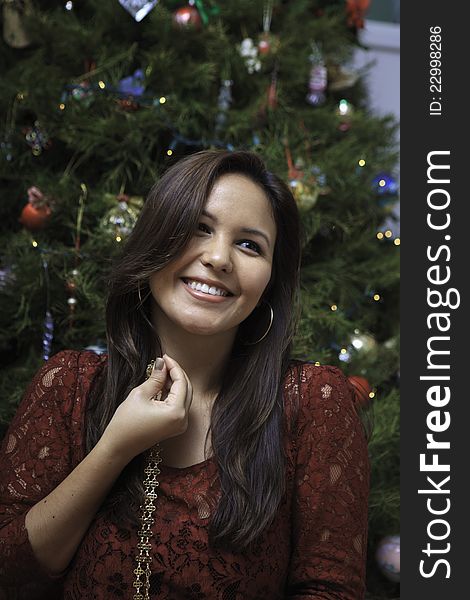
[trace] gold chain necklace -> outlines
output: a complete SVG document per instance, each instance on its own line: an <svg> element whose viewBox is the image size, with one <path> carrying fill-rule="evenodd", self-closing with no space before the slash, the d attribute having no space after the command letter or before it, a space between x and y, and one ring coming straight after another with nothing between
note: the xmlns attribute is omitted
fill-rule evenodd
<svg viewBox="0 0 470 600"><path fill-rule="evenodd" d="M153 514L156 508L155 503L157 496L156 488L160 485L157 478L161 471L158 466L161 461L159 443L158 443L150 449L147 456L144 471L145 475L144 484L144 504L140 506L141 511L140 528L138 532L139 541L137 545L137 549L135 559L138 566L134 569L135 579L133 587L137 590L133 597L134 600L150 600L149 594L151 569L150 567L152 560L151 552L152 526L155 520ZM146 373L148 379L152 371L154 360L147 366ZM156 398L161 397L161 393L159 393ZM144 580L140 579L144 575Z"/></svg>

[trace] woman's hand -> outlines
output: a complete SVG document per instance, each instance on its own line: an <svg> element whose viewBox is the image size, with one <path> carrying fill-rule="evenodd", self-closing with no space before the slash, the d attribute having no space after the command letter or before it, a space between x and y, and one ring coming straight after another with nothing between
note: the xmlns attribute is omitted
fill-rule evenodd
<svg viewBox="0 0 470 600"><path fill-rule="evenodd" d="M145 382L133 389L125 400L120 404L104 432L99 444L106 445L111 452L116 453L128 462L133 458L158 442L184 433L187 429L189 410L192 399L192 386L186 374L177 362L165 354L162 359L157 358L151 375Z"/></svg>

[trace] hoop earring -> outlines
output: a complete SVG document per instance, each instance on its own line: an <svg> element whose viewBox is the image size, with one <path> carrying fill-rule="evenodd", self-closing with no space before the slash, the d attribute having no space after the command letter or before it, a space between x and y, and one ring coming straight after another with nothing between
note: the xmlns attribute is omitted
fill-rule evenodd
<svg viewBox="0 0 470 600"><path fill-rule="evenodd" d="M245 342L245 345L254 345L258 343L264 339L268 334L272 326L274 314L273 309L269 302L265 301L263 302L269 306L270 312L270 322L268 327L265 333L257 340L253 342Z"/></svg>

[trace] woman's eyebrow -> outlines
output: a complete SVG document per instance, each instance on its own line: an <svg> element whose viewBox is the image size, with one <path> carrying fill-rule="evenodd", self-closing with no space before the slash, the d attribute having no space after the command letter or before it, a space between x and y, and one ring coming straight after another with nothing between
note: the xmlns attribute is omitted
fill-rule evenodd
<svg viewBox="0 0 470 600"><path fill-rule="evenodd" d="M242 232L260 236L265 239L266 242L269 248L270 246L270 241L268 235L262 231L257 229L244 227L239 230ZM217 224L218 220L216 216L203 209L202 215L207 217L213 221Z"/></svg>

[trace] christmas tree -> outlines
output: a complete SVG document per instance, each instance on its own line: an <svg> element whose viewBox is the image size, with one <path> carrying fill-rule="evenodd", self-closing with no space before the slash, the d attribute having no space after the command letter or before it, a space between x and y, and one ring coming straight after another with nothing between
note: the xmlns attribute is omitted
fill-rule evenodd
<svg viewBox="0 0 470 600"><path fill-rule="evenodd" d="M356 388L358 405L372 432L369 447L372 470L369 526L368 598L398 598L398 577L386 536L399 533L398 273L400 241L390 228L391 208L397 200L395 124L392 118L371 115L361 73L349 67L368 2L332 0L196 0L189 4L176 0L146 1L116 0L63 2L3 1L2 82L0 101L4 121L0 130L0 175L3 193L0 208L0 350L3 368L0 373L0 431L2 435L33 374L45 359L63 348L106 350L104 326L105 279L111 262L132 229L148 190L167 167L184 155L206 148L248 149L260 154L272 170L286 179L298 203L303 223L302 315L295 344L295 358L340 366Z"/></svg>

